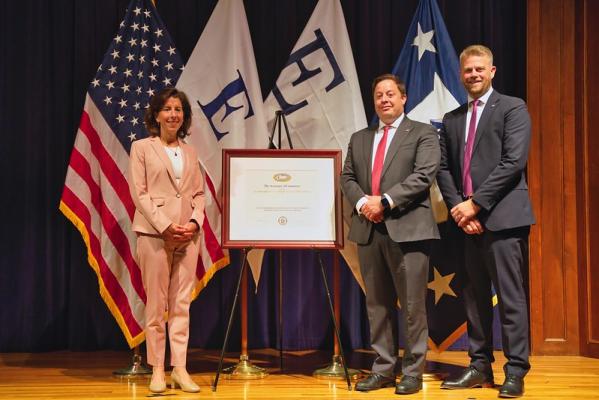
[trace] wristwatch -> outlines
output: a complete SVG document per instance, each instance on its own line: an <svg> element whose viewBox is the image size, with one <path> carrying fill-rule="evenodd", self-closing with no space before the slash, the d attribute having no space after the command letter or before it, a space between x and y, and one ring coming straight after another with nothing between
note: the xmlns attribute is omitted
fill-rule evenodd
<svg viewBox="0 0 599 400"><path fill-rule="evenodd" d="M381 196L381 204L383 208L387 210L388 209L390 208L390 204L389 201L385 195Z"/></svg>

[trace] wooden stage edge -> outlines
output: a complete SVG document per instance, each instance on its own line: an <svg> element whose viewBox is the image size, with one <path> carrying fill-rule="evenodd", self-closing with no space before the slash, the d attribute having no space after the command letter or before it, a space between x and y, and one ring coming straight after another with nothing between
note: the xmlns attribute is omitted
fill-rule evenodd
<svg viewBox="0 0 599 400"><path fill-rule="evenodd" d="M267 369L270 375L262 380L234 380L222 375L216 392L212 392L211 387L218 361L219 351L192 349L188 357L188 368L194 379L201 387L201 393L187 394L178 389L174 390L169 389L161 395L151 395L147 388L149 378L123 379L114 377L112 371L129 366L131 356L130 352L65 352L29 353L0 353L0 399L107 399L116 400L156 398L175 399L385 399L402 397L417 399L496 399L499 389L474 389L454 391L441 390L439 386L444 376L458 374L467 363L467 353L450 351L439 354L429 352L424 388L420 393L408 396L396 396L392 387L368 393L348 391L345 381L316 379L312 375L313 371L326 365L330 361L331 353L319 351L284 352L283 370L279 369L279 352L271 349L250 350L250 359L256 365ZM525 381L526 391L523 399L599 399L599 360L576 356L533 356L531 360L532 368ZM374 357L372 351L353 351L348 357L348 366L367 372ZM494 369L496 384L503 382L502 366L505 358L497 351ZM238 361L238 354L229 353L224 366L232 365Z"/></svg>

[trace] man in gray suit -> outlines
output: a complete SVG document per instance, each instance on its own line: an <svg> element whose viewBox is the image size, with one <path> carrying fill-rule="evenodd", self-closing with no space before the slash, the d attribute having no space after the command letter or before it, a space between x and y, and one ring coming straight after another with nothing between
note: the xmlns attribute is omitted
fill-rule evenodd
<svg viewBox="0 0 599 400"><path fill-rule="evenodd" d="M439 239L439 234L431 208L429 189L439 168L440 152L437 134L432 126L409 120L404 114L404 105L407 99L404 83L395 75L387 74L376 78L373 83L374 108L380 120L378 125L354 133L351 138L341 178L343 193L354 208L348 239L357 243L361 272L365 285L367 311L369 320L371 343L377 354L370 376L356 385L357 391L367 391L395 385L395 394L415 394L421 389L427 346L428 332L426 312L426 295L429 267L429 257L432 239ZM394 384L398 357L397 299L401 304L405 340L406 344L402 360L402 377L399 383Z"/></svg>
<svg viewBox="0 0 599 400"><path fill-rule="evenodd" d="M492 387L494 383L491 365L494 360L492 332L493 311L491 283L498 295L503 347L507 362L504 367L505 380L499 391L499 397L520 397L524 391L523 379L529 369L529 333L527 297L525 288L527 284L528 238L530 226L535 221L529 199L525 175L530 139L530 119L525 103L520 99L500 94L490 86L496 69L493 65L493 56L489 48L479 45L466 47L460 56L461 80L469 95L468 103L445 115L440 140L442 153L441 166L437 181L452 216L465 235L465 266L467 278L463 292L468 328L470 365L459 378L444 381L441 387L447 389L479 387Z"/></svg>

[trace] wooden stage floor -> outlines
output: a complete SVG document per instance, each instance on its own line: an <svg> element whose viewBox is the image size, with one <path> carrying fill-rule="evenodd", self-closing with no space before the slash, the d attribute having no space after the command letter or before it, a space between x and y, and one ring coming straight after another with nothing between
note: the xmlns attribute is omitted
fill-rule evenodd
<svg viewBox="0 0 599 400"><path fill-rule="evenodd" d="M229 379L222 375L216 392L212 392L210 387L218 361L218 352L192 349L189 356L188 369L202 389L199 394L188 394L178 390L170 390L160 395L151 395L147 389L148 378L139 378L128 380L113 377L112 372L129 364L131 356L129 352L60 352L38 353L0 353L0 399L104 399L119 400L155 398L169 400L204 399L387 399L399 397L393 394L393 387L367 393L348 391L344 381L315 379L312 375L313 370L326 365L330 359L330 354L323 352L284 352L283 370L279 370L279 352L272 350L251 350L250 355L252 363L269 369L270 376L259 380L241 380ZM526 391L524 399L599 399L599 359L570 356L535 356L531 358L532 369L526 379ZM460 399L477 400L497 398L498 389L474 389L455 391L446 391L439 388L442 377L448 374L457 374L467 362L467 355L463 352L446 352L438 355L430 352L428 356L427 373L423 389L419 394L400 397L419 399ZM371 351L355 351L348 356L350 367L367 371L374 357ZM503 380L502 364L504 359L501 353L496 353L495 378L499 385ZM239 355L230 354L225 360L225 366L235 363Z"/></svg>

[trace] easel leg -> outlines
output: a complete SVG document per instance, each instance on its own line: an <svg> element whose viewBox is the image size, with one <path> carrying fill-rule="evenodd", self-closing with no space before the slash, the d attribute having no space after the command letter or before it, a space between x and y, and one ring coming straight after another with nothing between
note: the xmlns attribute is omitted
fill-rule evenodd
<svg viewBox="0 0 599 400"><path fill-rule="evenodd" d="M280 371L283 372L283 336L284 332L283 317L283 251L279 249L278 253L279 261L278 263L279 271L278 283L279 287L279 294L278 298L279 304L279 310L278 314L279 324L279 363Z"/></svg>
<svg viewBox="0 0 599 400"><path fill-rule="evenodd" d="M241 283L247 260L247 253L252 249L243 249L243 255L241 267L239 276L236 288L234 299L231 309L228 323L221 353L217 370L215 378L212 387L212 391L215 392L217 388L218 382L222 368L223 361L227 346L236 306L239 294Z"/></svg>
<svg viewBox="0 0 599 400"><path fill-rule="evenodd" d="M324 266L321 255L319 250L315 250L317 255L321 270L324 285L327 296L330 314L339 346L340 354L345 374L346 380L348 386L348 390L351 391L352 389L350 377L347 367L343 349L341 342L339 330L336 322L334 310L330 292L328 285L327 278Z"/></svg>

